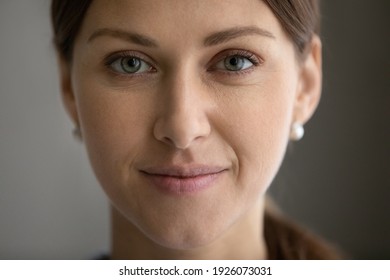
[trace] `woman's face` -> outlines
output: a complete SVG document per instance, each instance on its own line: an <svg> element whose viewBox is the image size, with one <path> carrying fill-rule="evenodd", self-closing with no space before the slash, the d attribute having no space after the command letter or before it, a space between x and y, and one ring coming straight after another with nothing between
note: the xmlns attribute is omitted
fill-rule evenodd
<svg viewBox="0 0 390 280"><path fill-rule="evenodd" d="M88 11L75 44L73 61L68 72L63 70L63 88L65 104L75 122L80 124L83 137L94 172L114 206L143 233L158 244L173 248L191 248L209 243L221 235L258 205L280 166L285 150L292 121L305 116L299 114L297 104L302 86L300 65L297 61L293 45L270 9L260 0L225 1L213 0L202 1L182 0L160 1L149 0L137 1L122 0L112 1L94 0Z"/></svg>

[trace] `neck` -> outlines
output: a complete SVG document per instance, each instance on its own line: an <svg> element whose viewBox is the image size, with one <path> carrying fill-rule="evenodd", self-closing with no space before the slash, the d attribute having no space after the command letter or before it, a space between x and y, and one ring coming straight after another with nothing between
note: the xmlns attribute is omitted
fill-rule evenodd
<svg viewBox="0 0 390 280"><path fill-rule="evenodd" d="M267 256L266 246L263 235L263 204L261 200L256 206L251 209L238 221L230 228L217 240L205 246L197 248L185 250L170 249L159 245L147 237L135 226L125 218L122 214L112 207L111 209L112 219L112 246L111 259L181 259L185 260L196 259L265 259Z"/></svg>

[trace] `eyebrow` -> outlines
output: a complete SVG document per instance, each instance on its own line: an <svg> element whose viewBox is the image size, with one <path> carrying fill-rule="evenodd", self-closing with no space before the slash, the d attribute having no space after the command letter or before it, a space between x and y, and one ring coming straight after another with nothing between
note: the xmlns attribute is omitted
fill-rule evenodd
<svg viewBox="0 0 390 280"><path fill-rule="evenodd" d="M270 38L275 39L275 36L270 32L264 29L254 26L247 26L243 27L238 27L232 28L215 33L208 36L204 41L204 45L207 46L212 46L226 42L237 38L240 37L252 35L258 35Z"/></svg>
<svg viewBox="0 0 390 280"><path fill-rule="evenodd" d="M245 36L254 35L258 35L270 38L275 39L275 36L270 32L264 29L254 26L247 26L243 27L236 27L217 32L210 35L205 38L204 43L205 47L221 44L234 39ZM95 39L102 36L106 36L118 38L127 41L143 46L148 47L158 47L158 43L153 39L147 36L136 33L123 30L119 29L107 28L102 28L97 30L89 37L88 42L89 43Z"/></svg>
<svg viewBox="0 0 390 280"><path fill-rule="evenodd" d="M140 45L147 47L158 47L158 45L156 41L144 35L127 31L125 31L120 29L102 28L97 30L89 37L88 42L89 43L95 39L99 37L104 36L114 37Z"/></svg>

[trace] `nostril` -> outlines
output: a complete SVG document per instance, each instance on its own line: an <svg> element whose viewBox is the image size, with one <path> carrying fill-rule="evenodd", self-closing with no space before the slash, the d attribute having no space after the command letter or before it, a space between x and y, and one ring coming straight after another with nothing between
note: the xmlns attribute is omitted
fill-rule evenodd
<svg viewBox="0 0 390 280"><path fill-rule="evenodd" d="M167 121L162 121L154 127L154 137L159 141L165 144L181 150L187 149L189 147L195 142L199 142L203 138L208 136L210 131L208 122L202 125L193 123L192 125L181 123L183 124L179 126Z"/></svg>
<svg viewBox="0 0 390 280"><path fill-rule="evenodd" d="M173 146L175 144L173 140L168 137L163 137L162 142L164 142L165 143Z"/></svg>
<svg viewBox="0 0 390 280"><path fill-rule="evenodd" d="M183 137L176 137L173 139L169 137L164 137L162 142L163 142L168 145L180 150L184 150L188 148L190 146L194 139L187 138Z"/></svg>

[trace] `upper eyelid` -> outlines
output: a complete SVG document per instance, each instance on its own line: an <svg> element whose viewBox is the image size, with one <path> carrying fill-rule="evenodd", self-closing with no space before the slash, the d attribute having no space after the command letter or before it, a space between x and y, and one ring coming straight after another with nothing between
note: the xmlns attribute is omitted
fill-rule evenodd
<svg viewBox="0 0 390 280"><path fill-rule="evenodd" d="M126 50L122 51L117 51L106 56L103 59L104 68L109 72L117 77L121 79L128 79L133 78L137 76L142 76L146 74L148 73L146 72L156 72L156 68L153 63L149 62L151 59L146 55L141 52L137 51L133 51ZM133 57L141 60L145 63L150 66L150 71L142 72L126 73L119 71L118 71L113 67L113 63L120 59L126 58L128 57Z"/></svg>
<svg viewBox="0 0 390 280"><path fill-rule="evenodd" d="M253 62L257 64L260 64L264 62L263 58L252 52L245 50L240 49L236 50L232 50L232 51L227 53L226 56L226 57L233 56L241 56L251 60Z"/></svg>
<svg viewBox="0 0 390 280"><path fill-rule="evenodd" d="M144 61L146 63L152 66L153 68L156 63L155 62L155 61L145 54L141 53L143 52L135 51L131 51L126 50L122 51L118 51L109 55L108 56L104 58L104 64L108 66L118 59L123 58L130 57L134 57Z"/></svg>
<svg viewBox="0 0 390 280"><path fill-rule="evenodd" d="M264 63L264 59L253 52L242 49L229 49L219 53L212 58L208 66L207 67L208 69L215 70L215 64L226 58L233 56L241 56L249 60L256 66L262 65Z"/></svg>

